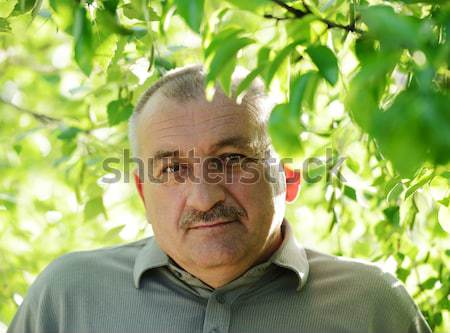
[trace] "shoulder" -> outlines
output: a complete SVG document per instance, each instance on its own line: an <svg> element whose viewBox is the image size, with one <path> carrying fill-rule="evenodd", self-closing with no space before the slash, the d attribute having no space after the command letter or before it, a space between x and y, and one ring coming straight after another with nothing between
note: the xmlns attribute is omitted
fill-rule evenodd
<svg viewBox="0 0 450 333"><path fill-rule="evenodd" d="M383 284L388 282L393 278L392 274L389 278L386 272L382 270L379 266L366 260L335 256L327 254L307 248L305 250L307 255L310 268L310 274L319 279L325 276L332 276L336 279L343 280L350 280L361 281L365 283L373 280L374 282Z"/></svg>
<svg viewBox="0 0 450 333"><path fill-rule="evenodd" d="M375 295L395 294L395 289L399 288L405 291L404 287L396 277L375 264L365 260L334 256L310 249L306 249L309 265L311 282L319 283L325 287L329 285L330 287L339 286L342 288L351 287L355 292L359 291L363 293L370 293ZM409 297L407 293L404 295Z"/></svg>
<svg viewBox="0 0 450 333"><path fill-rule="evenodd" d="M333 256L310 249L306 249L310 270L308 281L313 292L335 299L337 303L367 315L366 319L377 331L390 330L394 327L400 331L407 330L408 324L412 331L421 331L428 332L427 325L417 306L403 284L392 274L373 263L363 260ZM417 325L426 328L414 330Z"/></svg>
<svg viewBox="0 0 450 333"><path fill-rule="evenodd" d="M147 242L149 238L145 238L131 243L92 250L70 252L59 257L49 263L37 277L31 286L28 293L28 297L36 298L36 293L42 297L43 291L53 294L59 292L63 292L69 290L77 290L86 289L86 285L94 285L106 282L109 280L119 280L131 276L134 265L135 258L139 251Z"/></svg>
<svg viewBox="0 0 450 333"><path fill-rule="evenodd" d="M145 238L134 242L125 244L90 250L69 252L57 258L48 265L44 270L42 274L46 274L68 272L73 272L80 269L93 268L102 269L106 268L112 264L132 265L139 250L145 245L149 238Z"/></svg>

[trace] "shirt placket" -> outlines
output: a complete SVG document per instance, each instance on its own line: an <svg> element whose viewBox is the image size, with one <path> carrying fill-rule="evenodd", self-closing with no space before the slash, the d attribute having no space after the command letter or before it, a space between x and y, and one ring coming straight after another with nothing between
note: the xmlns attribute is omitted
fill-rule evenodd
<svg viewBox="0 0 450 333"><path fill-rule="evenodd" d="M206 308L203 329L203 333L225 333L229 331L230 322L231 314L231 305L227 298L225 294L217 293L212 293L208 299L208 302Z"/></svg>

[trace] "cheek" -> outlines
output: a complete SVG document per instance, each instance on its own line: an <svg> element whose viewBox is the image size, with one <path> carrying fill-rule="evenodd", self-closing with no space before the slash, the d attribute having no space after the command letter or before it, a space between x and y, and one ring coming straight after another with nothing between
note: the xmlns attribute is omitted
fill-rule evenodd
<svg viewBox="0 0 450 333"><path fill-rule="evenodd" d="M146 206L146 212L148 217L154 228L159 228L170 229L177 228L179 218L183 210L183 200L181 195L181 191L161 185L151 185L145 184L144 191Z"/></svg>
<svg viewBox="0 0 450 333"><path fill-rule="evenodd" d="M249 220L253 221L262 217L260 216L265 216L270 217L273 213L273 200L271 186L262 180L257 181L259 182L249 183L234 183L227 186L228 190L238 202L248 213Z"/></svg>

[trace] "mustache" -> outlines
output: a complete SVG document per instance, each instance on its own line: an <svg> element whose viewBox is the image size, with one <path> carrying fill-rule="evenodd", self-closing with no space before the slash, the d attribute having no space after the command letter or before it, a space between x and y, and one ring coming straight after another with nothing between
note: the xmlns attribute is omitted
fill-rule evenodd
<svg viewBox="0 0 450 333"><path fill-rule="evenodd" d="M205 224L212 221L219 219L236 220L246 216L246 213L244 209L236 207L228 206L221 204L217 204L207 212L203 212L195 210L187 211L182 217L180 221L180 226L185 229L194 225L199 224Z"/></svg>

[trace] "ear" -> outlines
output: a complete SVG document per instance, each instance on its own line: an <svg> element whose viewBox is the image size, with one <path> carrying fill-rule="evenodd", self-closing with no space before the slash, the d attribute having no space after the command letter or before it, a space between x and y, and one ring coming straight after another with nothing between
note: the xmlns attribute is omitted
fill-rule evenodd
<svg viewBox="0 0 450 333"><path fill-rule="evenodd" d="M143 183L138 174L136 170L134 172L134 178L136 187L139 194L145 206L145 200L143 192Z"/></svg>
<svg viewBox="0 0 450 333"><path fill-rule="evenodd" d="M284 165L284 170L286 178L286 200L287 202L291 202L295 201L298 195L300 187L301 181L301 174L299 170L292 169Z"/></svg>

